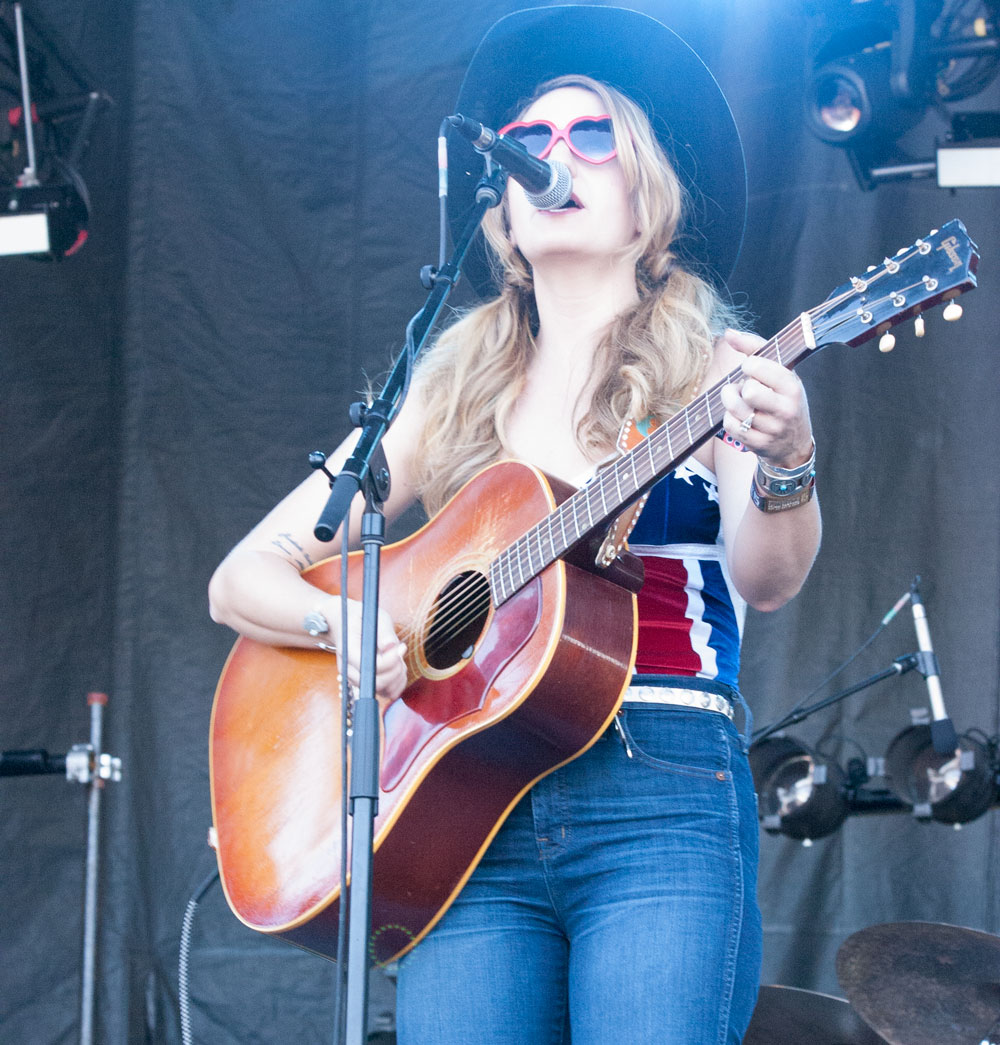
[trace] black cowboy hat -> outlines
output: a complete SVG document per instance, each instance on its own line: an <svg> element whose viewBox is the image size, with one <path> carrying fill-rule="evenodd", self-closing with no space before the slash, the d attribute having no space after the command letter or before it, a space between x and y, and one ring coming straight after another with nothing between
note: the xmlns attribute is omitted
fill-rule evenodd
<svg viewBox="0 0 1000 1045"><path fill-rule="evenodd" d="M656 19L626 8L568 5L520 10L497 21L478 45L462 85L454 111L497 130L512 119L542 82L566 74L587 75L620 90L644 110L689 194L692 205L684 228L679 231L675 247L687 266L706 278L723 283L732 272L742 243L747 201L746 170L741 140L728 104L712 73L687 43ZM449 143L449 187L452 234L464 228L483 169L483 158L460 136L452 132ZM486 296L497 291L480 233L462 266L466 276L479 293Z"/></svg>

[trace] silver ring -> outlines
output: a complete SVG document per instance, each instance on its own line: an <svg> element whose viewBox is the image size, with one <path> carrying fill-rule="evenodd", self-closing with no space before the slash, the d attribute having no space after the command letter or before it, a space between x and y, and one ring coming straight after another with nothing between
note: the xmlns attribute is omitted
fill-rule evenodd
<svg viewBox="0 0 1000 1045"><path fill-rule="evenodd" d="M752 428L755 415L755 411L751 410L750 414L740 423L738 431L742 433L748 433Z"/></svg>

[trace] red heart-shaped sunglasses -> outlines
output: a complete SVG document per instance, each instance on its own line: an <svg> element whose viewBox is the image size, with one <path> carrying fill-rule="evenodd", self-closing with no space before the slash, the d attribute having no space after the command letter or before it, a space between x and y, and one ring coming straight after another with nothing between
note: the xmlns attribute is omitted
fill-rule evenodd
<svg viewBox="0 0 1000 1045"><path fill-rule="evenodd" d="M583 116L576 118L561 128L546 120L520 121L509 124L502 128L499 133L520 143L536 158L543 159L549 155L557 142L563 140L574 155L589 163L600 164L612 159L617 155L612 119L609 115L597 116Z"/></svg>

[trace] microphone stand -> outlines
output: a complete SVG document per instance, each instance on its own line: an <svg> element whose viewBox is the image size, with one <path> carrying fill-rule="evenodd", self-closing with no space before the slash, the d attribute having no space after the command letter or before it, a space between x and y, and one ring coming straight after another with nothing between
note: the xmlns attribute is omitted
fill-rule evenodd
<svg viewBox="0 0 1000 1045"><path fill-rule="evenodd" d="M790 726L797 724L813 714L885 679L902 675L915 668L923 668L922 656L918 653L912 653L900 657L893 661L892 665L862 681L804 708L790 713L775 723L756 732L752 737L754 744Z"/></svg>
<svg viewBox="0 0 1000 1045"><path fill-rule="evenodd" d="M347 961L346 1045L363 1045L366 1038L368 991L368 947L371 921L374 821L377 811L379 772L379 717L375 689L379 571L385 524L382 507L392 481L380 441L400 410L409 384L410 371L460 274L460 267L487 210L500 203L506 183L506 172L490 165L476 189L474 210L454 247L451 259L437 273L431 273L428 299L408 327L405 351L401 352L378 399L369 406L354 404L351 419L362 429L354 451L332 483L330 495L313 531L320 541L332 540L357 492L365 493L366 508L362 521L363 562L360 688L354 707L351 743L351 862L348 918ZM323 455L309 455L313 467L324 467ZM345 883L341 883L340 918L344 917Z"/></svg>
<svg viewBox="0 0 1000 1045"><path fill-rule="evenodd" d="M932 646L926 614L919 591L920 576L916 576L910 588L883 619L880 628L888 623L907 602L911 603L918 648L916 652L897 658L890 667L853 686L801 710L795 708L782 719L754 734L754 741L762 739L799 722L812 714L884 679L905 673L915 668L919 669L927 685L932 719L931 726L932 745L938 754L946 755L954 753L958 745L958 737L943 703L937 659Z"/></svg>

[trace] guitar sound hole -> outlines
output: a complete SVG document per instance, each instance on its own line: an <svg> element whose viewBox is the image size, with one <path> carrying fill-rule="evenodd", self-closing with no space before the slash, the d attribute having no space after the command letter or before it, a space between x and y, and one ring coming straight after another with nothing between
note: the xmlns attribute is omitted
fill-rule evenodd
<svg viewBox="0 0 1000 1045"><path fill-rule="evenodd" d="M469 571L456 576L444 587L435 600L423 653L429 665L438 670L444 670L471 656L476 642L484 629L490 606L490 590L487 578L481 573Z"/></svg>

